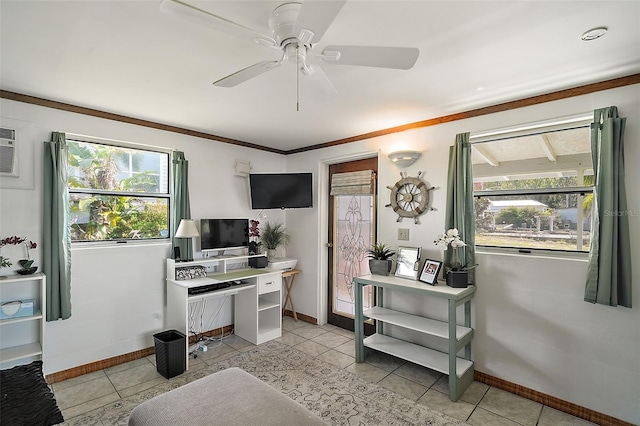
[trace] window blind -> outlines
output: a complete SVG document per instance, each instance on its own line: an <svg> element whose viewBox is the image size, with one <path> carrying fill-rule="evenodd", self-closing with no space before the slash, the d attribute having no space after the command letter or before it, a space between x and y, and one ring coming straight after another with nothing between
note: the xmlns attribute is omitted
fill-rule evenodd
<svg viewBox="0 0 640 426"><path fill-rule="evenodd" d="M371 170L367 170L363 171L352 172L332 174L330 195L334 196L341 195L352 195L373 194L374 189L373 182L374 172Z"/></svg>

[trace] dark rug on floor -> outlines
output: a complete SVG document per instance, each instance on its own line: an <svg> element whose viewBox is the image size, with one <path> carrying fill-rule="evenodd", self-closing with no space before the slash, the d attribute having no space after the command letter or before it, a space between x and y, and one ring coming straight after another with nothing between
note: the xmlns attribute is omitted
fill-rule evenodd
<svg viewBox="0 0 640 426"><path fill-rule="evenodd" d="M16 426L47 426L62 423L64 419L55 399L44 378L42 371L42 361L35 361L29 364L17 366L10 369L0 370L0 424Z"/></svg>

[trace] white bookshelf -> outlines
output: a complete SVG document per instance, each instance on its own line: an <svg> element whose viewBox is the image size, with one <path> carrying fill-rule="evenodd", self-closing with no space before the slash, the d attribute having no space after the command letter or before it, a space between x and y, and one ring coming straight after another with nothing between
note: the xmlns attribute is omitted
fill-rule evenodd
<svg viewBox="0 0 640 426"><path fill-rule="evenodd" d="M46 276L42 273L35 273L30 275L16 275L0 280L0 302L4 303L18 300L35 299L34 314L29 316L0 319L0 368L3 369L30 362L37 359L43 359L44 319L43 311L46 307Z"/></svg>

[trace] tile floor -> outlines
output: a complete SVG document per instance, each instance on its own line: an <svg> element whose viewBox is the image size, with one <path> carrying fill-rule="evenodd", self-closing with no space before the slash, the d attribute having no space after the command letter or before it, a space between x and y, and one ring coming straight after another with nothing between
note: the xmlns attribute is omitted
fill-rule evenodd
<svg viewBox="0 0 640 426"><path fill-rule="evenodd" d="M466 421L470 424L498 426L507 425L587 425L591 423L493 387L474 381L458 402L451 402L448 397L447 376L382 353L373 353L367 357L366 362L358 364L354 363L354 333L330 325L316 326L284 316L283 321L283 334L279 341L346 370L404 396L457 419ZM57 383L52 385L57 402L67 420L102 406L144 390L166 380L156 372L154 355L148 357ZM255 346L233 335L210 345L209 350L190 362L190 369L198 369L231 357Z"/></svg>

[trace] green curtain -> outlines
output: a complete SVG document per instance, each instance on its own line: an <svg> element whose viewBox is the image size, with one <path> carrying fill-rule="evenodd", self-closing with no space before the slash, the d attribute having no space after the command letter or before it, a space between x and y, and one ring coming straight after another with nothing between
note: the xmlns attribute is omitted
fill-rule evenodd
<svg viewBox="0 0 640 426"><path fill-rule="evenodd" d="M624 175L624 156L623 141L626 119L618 116L617 106L594 110L594 121L591 126L591 145L595 183L593 194L592 231L591 245L584 301L614 306L620 305L631 308L632 304L631 258L629 224Z"/></svg>
<svg viewBox="0 0 640 426"><path fill-rule="evenodd" d="M44 142L43 173L44 210L43 219L43 228L44 232L43 241L43 269L46 276L46 321L54 321L60 319L68 319L71 315L71 290L70 286L71 274L71 266L69 220L68 216L69 208L69 202L67 182L67 147L65 133L52 132L50 142Z"/></svg>
<svg viewBox="0 0 640 426"><path fill-rule="evenodd" d="M191 219L188 183L188 162L185 158L184 153L180 151L174 151L172 160L173 170L173 195L172 218L173 222L172 231L173 245L180 247L181 258L186 259L193 259L193 245L191 238L175 238L174 236L180 223L181 219Z"/></svg>
<svg viewBox="0 0 640 426"><path fill-rule="evenodd" d="M464 265L475 265L475 224L473 190L471 151L471 145L469 141L469 132L456 135L456 139L454 145L450 147L449 156L447 194L445 224L445 229L457 228L461 238L467 245L466 247L458 248L458 260ZM446 264L452 261L454 249L447 249L445 253L444 262ZM475 269L470 269L469 274L469 283L475 283ZM462 250L462 256L459 255Z"/></svg>

